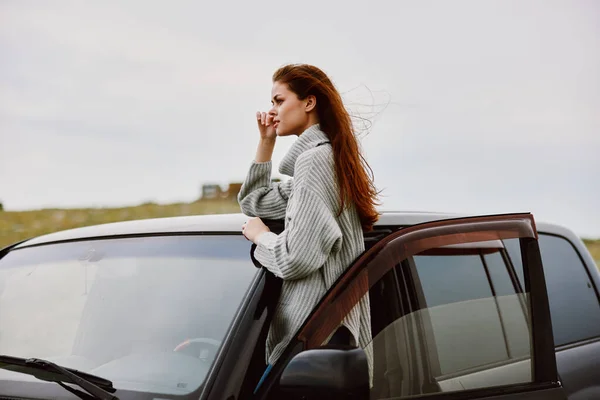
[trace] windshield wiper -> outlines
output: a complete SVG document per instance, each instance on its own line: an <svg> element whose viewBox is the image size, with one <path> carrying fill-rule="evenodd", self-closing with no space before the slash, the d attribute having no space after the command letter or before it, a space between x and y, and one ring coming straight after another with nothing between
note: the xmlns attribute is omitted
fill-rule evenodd
<svg viewBox="0 0 600 400"><path fill-rule="evenodd" d="M83 372L72 369L62 367L56 364L46 360L31 358L29 359L0 355L0 368L34 376L39 379L59 383L69 383L77 385L88 392L96 398L102 400L120 400L110 393L115 391L112 381Z"/></svg>

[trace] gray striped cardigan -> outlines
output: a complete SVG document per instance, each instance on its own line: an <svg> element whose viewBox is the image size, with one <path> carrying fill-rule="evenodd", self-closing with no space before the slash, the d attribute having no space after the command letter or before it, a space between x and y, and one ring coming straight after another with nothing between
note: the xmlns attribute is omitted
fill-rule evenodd
<svg viewBox="0 0 600 400"><path fill-rule="evenodd" d="M339 198L332 148L325 133L321 131L318 124L310 127L299 136L283 159L279 169L280 173L293 177L281 183L271 183L271 161L262 163L253 162L238 197L242 212L247 215L270 219L285 219L285 229L280 235L270 232L258 236L255 258L274 275L283 279L281 295L267 338L266 348L267 362L272 364L276 362L316 304L342 273L364 250L364 237L359 217L354 207L346 208L338 218ZM342 322L352 334L356 344L366 349L371 371L372 367L372 356L370 346L366 348L371 341L370 316L368 296L365 296Z"/></svg>

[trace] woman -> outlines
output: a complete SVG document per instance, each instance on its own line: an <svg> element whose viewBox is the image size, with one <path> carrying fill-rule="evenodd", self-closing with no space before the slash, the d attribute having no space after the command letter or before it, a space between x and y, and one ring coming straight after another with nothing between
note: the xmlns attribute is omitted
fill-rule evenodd
<svg viewBox="0 0 600 400"><path fill-rule="evenodd" d="M244 236L257 245L254 256L264 267L283 280L281 294L266 342L266 355L269 366L275 363L316 304L337 279L364 250L363 231L369 231L378 218L375 207L377 195L368 164L361 155L349 115L344 106L340 95L326 74L316 67L302 64L284 66L273 74L272 106L268 113L256 113L260 136L257 152L238 197L242 212L252 217L242 228ZM335 340L347 333L349 343L365 348L371 340L368 295L344 319ZM293 178L281 183L271 183L271 159L277 136L299 136L282 160L278 171ZM260 218L285 219L285 230L279 235L273 234Z"/></svg>

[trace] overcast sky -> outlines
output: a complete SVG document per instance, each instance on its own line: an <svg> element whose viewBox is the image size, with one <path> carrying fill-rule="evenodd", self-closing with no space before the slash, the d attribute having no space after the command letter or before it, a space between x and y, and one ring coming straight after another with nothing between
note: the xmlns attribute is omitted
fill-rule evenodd
<svg viewBox="0 0 600 400"><path fill-rule="evenodd" d="M272 72L289 61L318 65L330 75L354 114L373 121L368 134L360 137L366 156L372 167L385 209L485 213L531 211L537 219L567 225L580 235L600 237L600 1L515 1L401 1L287 2L115 1L90 2L2 0L0 6L0 199L8 211L54 207L131 206L147 201L163 203L197 200L202 183L242 181L254 154L258 135L253 114L269 108ZM279 139L274 156L276 166L295 138Z"/></svg>

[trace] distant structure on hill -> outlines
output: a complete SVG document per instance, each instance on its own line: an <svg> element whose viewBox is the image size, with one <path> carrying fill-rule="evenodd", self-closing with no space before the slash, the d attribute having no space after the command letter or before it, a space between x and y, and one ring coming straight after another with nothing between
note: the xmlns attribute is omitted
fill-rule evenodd
<svg viewBox="0 0 600 400"><path fill-rule="evenodd" d="M243 183L236 182L232 182L234 183L229 183L228 188L224 191L219 184L208 183L202 185L201 199L228 199L232 200L236 199Z"/></svg>
<svg viewBox="0 0 600 400"><path fill-rule="evenodd" d="M223 192L220 185L216 184L203 184L202 187L201 199L214 199L219 198L223 196Z"/></svg>
<svg viewBox="0 0 600 400"><path fill-rule="evenodd" d="M240 192L242 184L241 182L230 182L226 190L223 190L219 184L209 183L202 185L201 195L201 199L222 199L235 200ZM278 178L274 178L270 181L273 183L282 181Z"/></svg>

